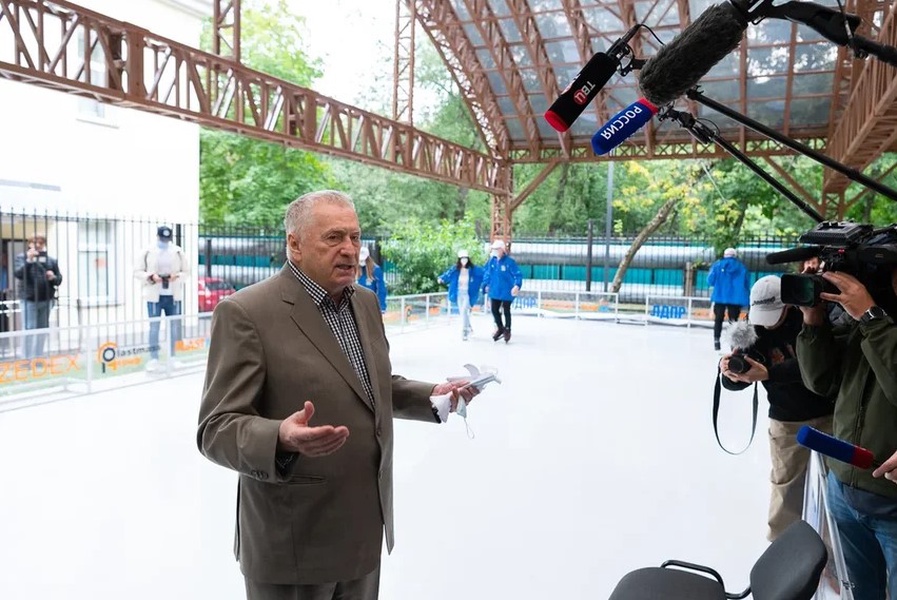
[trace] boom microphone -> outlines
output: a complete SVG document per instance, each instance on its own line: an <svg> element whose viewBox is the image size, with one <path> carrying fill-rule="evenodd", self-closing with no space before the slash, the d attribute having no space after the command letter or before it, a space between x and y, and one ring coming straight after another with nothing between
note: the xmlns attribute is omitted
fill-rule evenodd
<svg viewBox="0 0 897 600"><path fill-rule="evenodd" d="M862 469L868 469L881 465L875 460L872 452L864 448L852 444L829 435L809 426L802 426L796 436L799 444L826 456Z"/></svg>
<svg viewBox="0 0 897 600"><path fill-rule="evenodd" d="M577 75L574 80L560 95L544 114L546 121L556 130L562 133L568 130L598 93L607 83L621 65L621 57L632 52L627 45L641 25L635 25L625 34L611 45L607 53L599 52L594 55Z"/></svg>
<svg viewBox="0 0 897 600"><path fill-rule="evenodd" d="M670 42L661 48L654 57L650 58L640 70L639 85L644 97L658 107L672 102L691 88L719 62L738 46L747 27L749 14L734 4L744 0L712 5Z"/></svg>
<svg viewBox="0 0 897 600"><path fill-rule="evenodd" d="M805 246L767 254L766 258L767 264L773 265L794 262L802 262L812 258L819 257L822 247L818 246Z"/></svg>
<svg viewBox="0 0 897 600"><path fill-rule="evenodd" d="M656 106L644 98L640 98L618 113L613 117L593 135L591 143L595 155L603 155L620 145L638 130L647 124L658 111Z"/></svg>

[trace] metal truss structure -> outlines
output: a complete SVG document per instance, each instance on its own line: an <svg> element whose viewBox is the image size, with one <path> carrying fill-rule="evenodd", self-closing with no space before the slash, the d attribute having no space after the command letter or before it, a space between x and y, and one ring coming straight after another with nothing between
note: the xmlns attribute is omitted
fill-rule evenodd
<svg viewBox="0 0 897 600"><path fill-rule="evenodd" d="M597 126L638 97L636 76L613 78L569 131L561 134L550 128L541 115L593 54L606 48L638 22L649 26L658 39L642 30L630 43L635 55L647 59L687 25L708 2L699 0L396 0L393 118L376 115L246 67L240 61L240 0L212 0L213 52L203 52L61 0L0 0L0 73L2 77L169 116L290 146L342 157L487 192L493 195L493 237L511 238L511 213L560 162L594 162L599 160L717 158L726 156L717 147L697 144L687 132L666 122L647 126L609 156L594 157L589 141ZM701 81L704 94L860 170L885 152L897 150L897 70L874 59L856 60L846 49L833 46L811 30L790 22L769 20L749 27L740 49L714 67ZM429 135L413 126L415 28L419 27L430 39L446 65L470 111L485 149L484 153ZM792 152L691 101L681 100L684 109L716 123L721 133L748 156L761 157L785 180L789 177L768 158ZM863 17L862 35L897 46L897 2L886 0L846 0L846 9ZM818 207L840 215L863 194L846 198L847 179L827 172L823 189L817 193L801 188L799 193ZM537 178L514 190L512 170L515 163L545 163Z"/></svg>
<svg viewBox="0 0 897 600"><path fill-rule="evenodd" d="M153 112L294 147L334 155L492 193L507 194L510 168L504 160L432 136L408 125L334 100L310 90L250 69L230 58L203 52L62 0L0 0L0 76L127 107ZM226 14L240 9L237 1L231 0L232 10L215 12L223 17L217 21L216 39L220 39ZM230 54L238 53L239 43L231 47L227 45Z"/></svg>

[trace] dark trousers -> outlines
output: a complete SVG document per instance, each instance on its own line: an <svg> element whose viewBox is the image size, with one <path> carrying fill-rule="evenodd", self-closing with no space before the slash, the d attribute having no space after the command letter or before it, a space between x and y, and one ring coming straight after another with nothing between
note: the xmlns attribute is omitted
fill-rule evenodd
<svg viewBox="0 0 897 600"><path fill-rule="evenodd" d="M491 299L491 309L498 331L511 330L511 301L495 299ZM501 313L502 309L504 313L504 326L502 323Z"/></svg>
<svg viewBox="0 0 897 600"><path fill-rule="evenodd" d="M740 317L741 309L741 305L715 303L713 307L714 313L714 339L719 341L721 334L722 326L724 317L724 313L728 312L728 318L729 322L737 321Z"/></svg>
<svg viewBox="0 0 897 600"><path fill-rule="evenodd" d="M355 580L322 584L313 584L285 585L261 583L245 578L247 600L377 600L379 593L380 566L378 566L373 572Z"/></svg>

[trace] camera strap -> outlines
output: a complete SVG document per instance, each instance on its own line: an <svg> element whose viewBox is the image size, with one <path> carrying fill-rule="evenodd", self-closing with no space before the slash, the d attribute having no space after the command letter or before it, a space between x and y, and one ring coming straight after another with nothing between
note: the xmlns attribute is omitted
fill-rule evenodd
<svg viewBox="0 0 897 600"><path fill-rule="evenodd" d="M712 419L714 432L718 445L727 453L731 455L739 455L746 451L750 446L755 435L758 411L758 395L757 382L754 382L754 386L752 404L752 421L750 438L746 446L741 451L733 452L727 449L721 442L718 431L718 416L720 403L721 389L721 377L723 376L719 368L715 383L713 400L712 415Z"/></svg>

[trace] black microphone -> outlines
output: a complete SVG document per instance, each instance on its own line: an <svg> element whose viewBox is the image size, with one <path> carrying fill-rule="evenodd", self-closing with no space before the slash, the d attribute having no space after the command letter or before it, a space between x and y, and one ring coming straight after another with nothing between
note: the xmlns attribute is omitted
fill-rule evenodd
<svg viewBox="0 0 897 600"><path fill-rule="evenodd" d="M546 121L556 130L563 133L568 130L598 93L608 82L621 64L621 58L628 50L628 43L641 25L635 25L625 35L612 44L607 53L599 52L594 55L577 75L574 80L560 95L544 114Z"/></svg>
<svg viewBox="0 0 897 600"><path fill-rule="evenodd" d="M738 46L748 25L748 15L746 10L738 8L731 2L712 5L670 42L661 48L640 70L639 85L644 96L657 107L671 103L690 89L720 61Z"/></svg>
<svg viewBox="0 0 897 600"><path fill-rule="evenodd" d="M767 254L766 258L767 264L773 265L794 262L801 262L812 258L819 257L822 247L820 246L805 246Z"/></svg>

